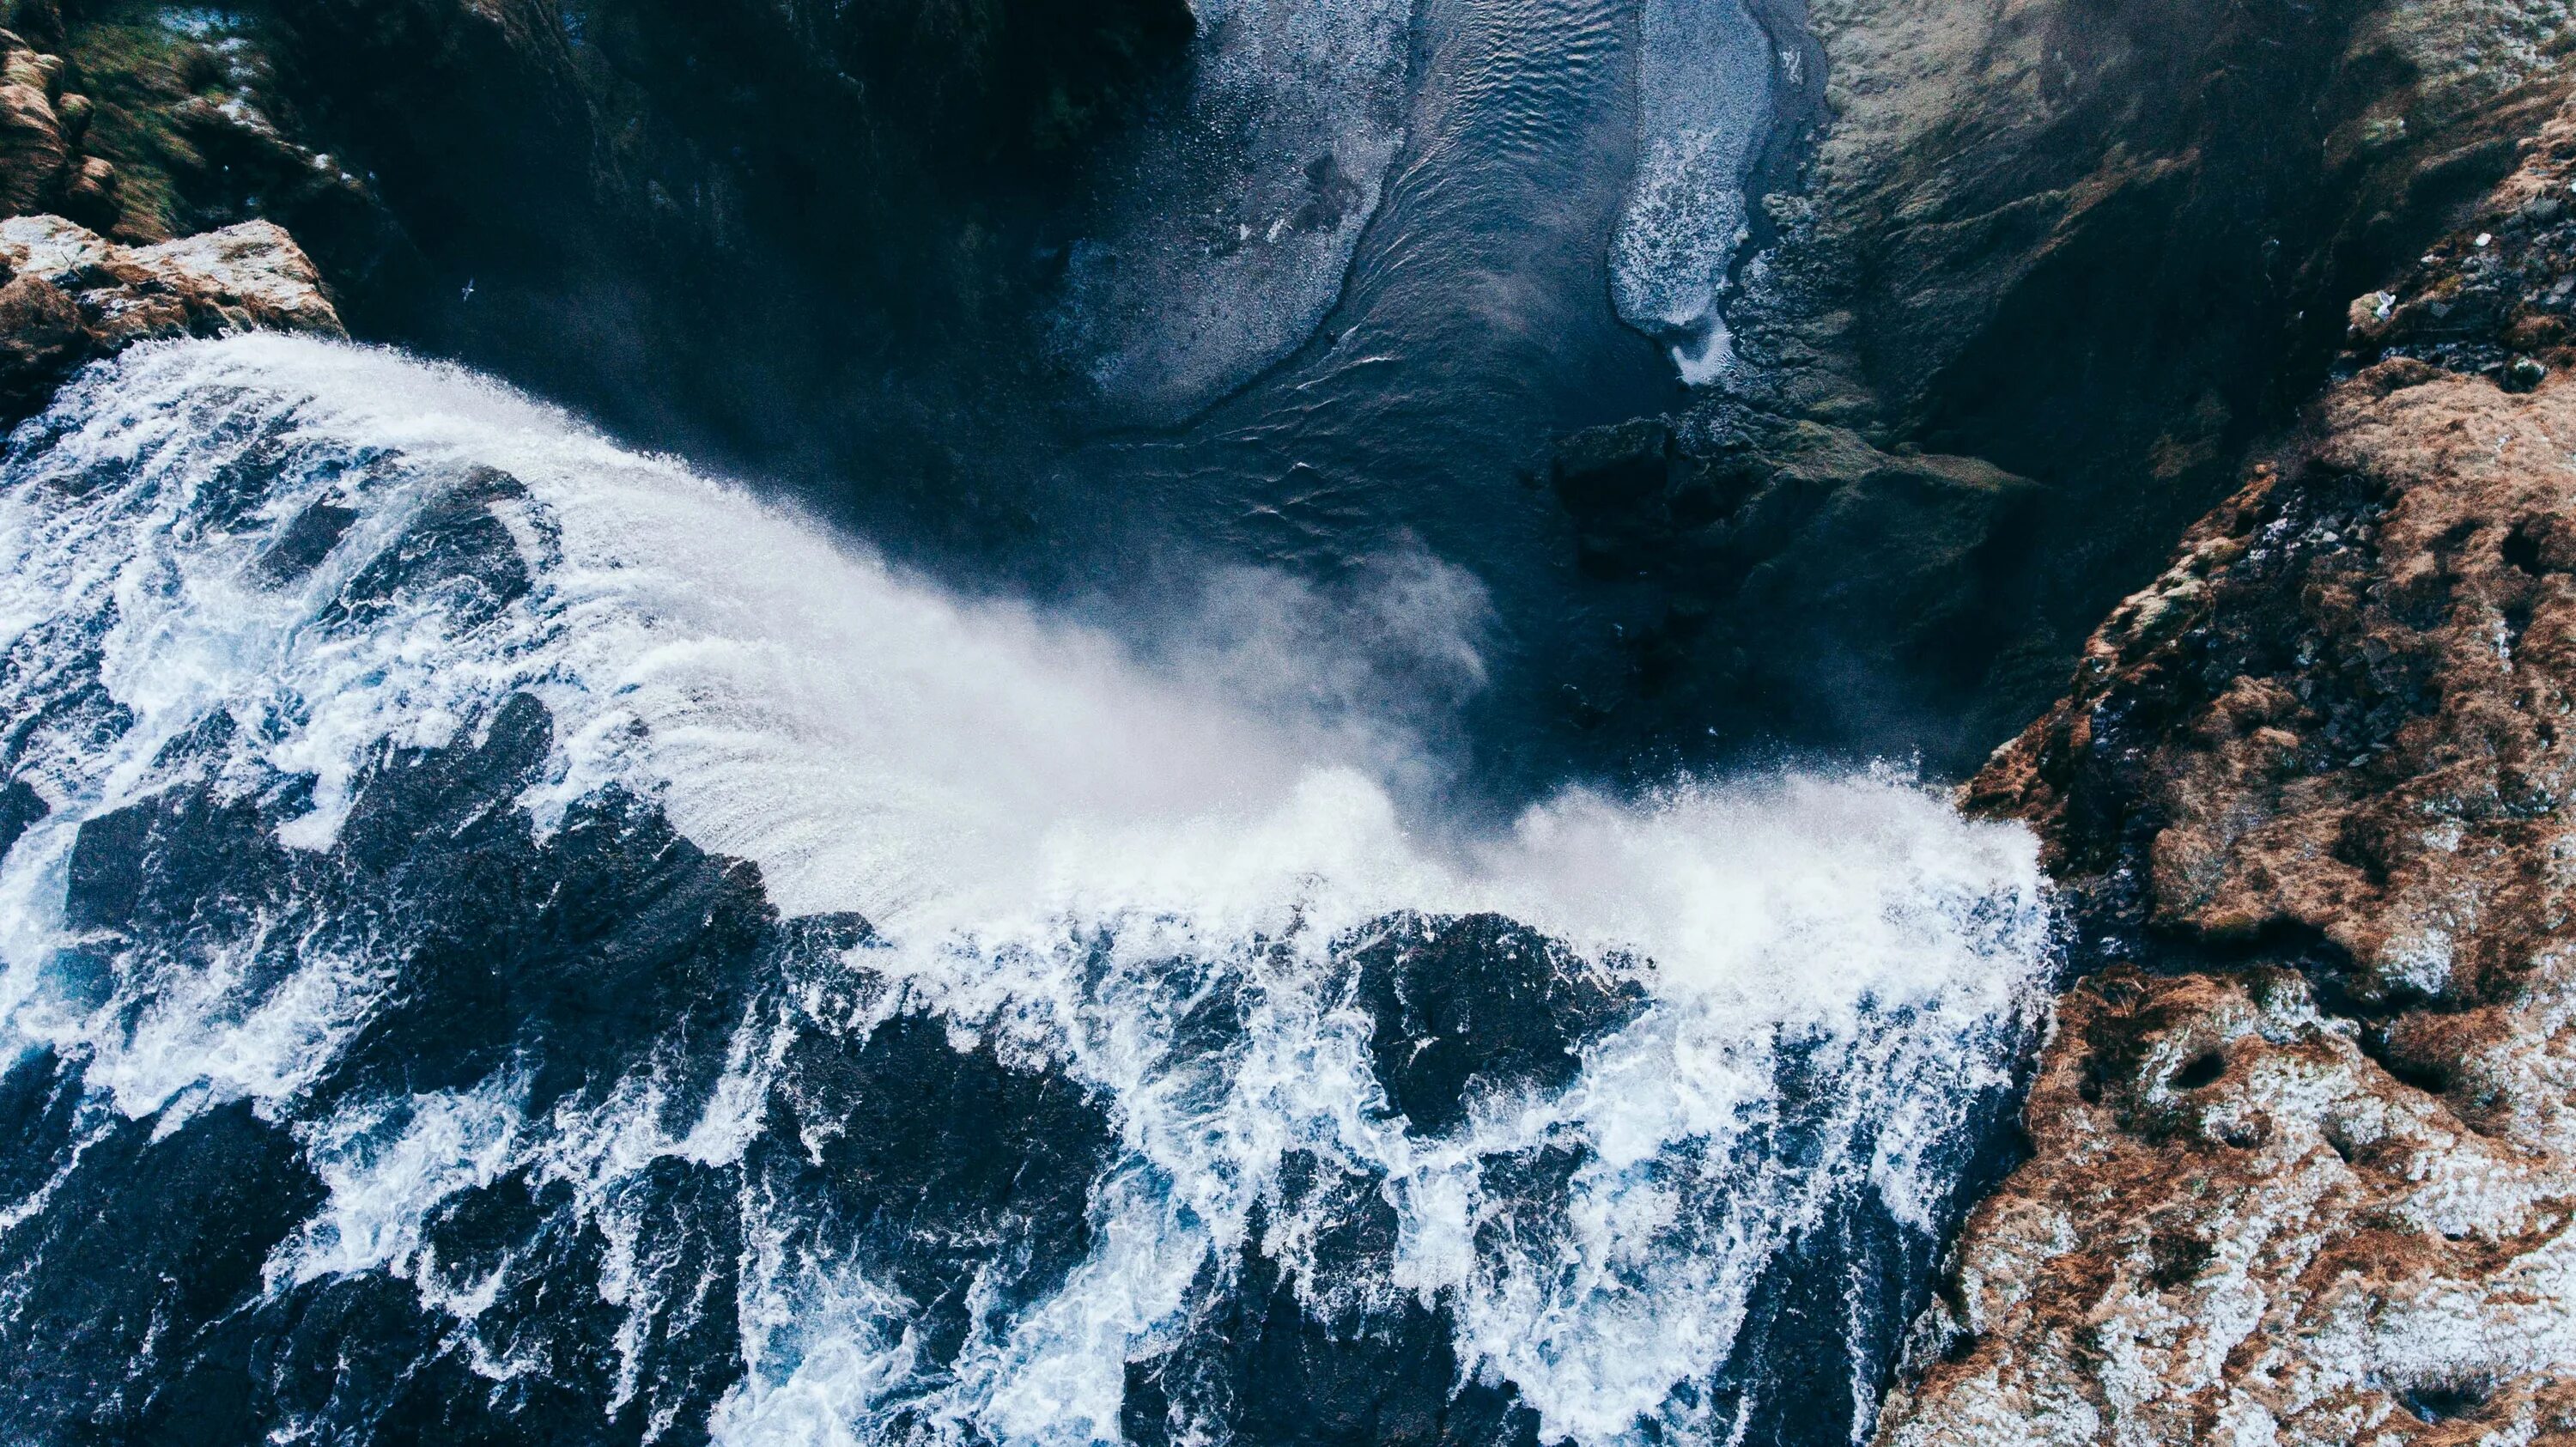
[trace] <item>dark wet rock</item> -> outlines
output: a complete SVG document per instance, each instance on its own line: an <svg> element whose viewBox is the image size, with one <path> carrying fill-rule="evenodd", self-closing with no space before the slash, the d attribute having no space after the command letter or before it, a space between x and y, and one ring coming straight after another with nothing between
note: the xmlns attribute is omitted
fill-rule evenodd
<svg viewBox="0 0 2576 1447"><path fill-rule="evenodd" d="M1663 490L1673 450L1672 434L1660 419L1638 419L1572 433L1557 444L1550 465L1550 479L1560 499L1577 515L1612 510Z"/></svg>
<svg viewBox="0 0 2576 1447"><path fill-rule="evenodd" d="M1550 938L1499 916L1481 915L1455 919L1403 916L1347 948L1354 1000L1372 1019L1371 1053L1390 1104L1417 1131L1437 1135L1462 1123L1476 1094L1521 1088L1560 1089L1575 1079L1583 1044L1626 1023L1644 1007L1645 993L1635 981L1613 977Z"/></svg>
<svg viewBox="0 0 2576 1447"><path fill-rule="evenodd" d="M1276 1218L1324 1212L1328 1220L1314 1258L1330 1262L1334 1244L1383 1253L1392 1247L1392 1215L1377 1198L1380 1181L1321 1168L1310 1158L1291 1155L1275 1214L1258 1214L1237 1261L1211 1266L1199 1285L1200 1305L1180 1346L1129 1366L1120 1424L1129 1442L1162 1447L1217 1435L1290 1447L1536 1447L1536 1415L1517 1403L1511 1390L1460 1377L1448 1307L1427 1307L1410 1293L1396 1292L1379 1302L1335 1301L1326 1288L1327 1308L1319 1312L1300 1292L1298 1278L1261 1244Z"/></svg>
<svg viewBox="0 0 2576 1447"><path fill-rule="evenodd" d="M287 877L288 857L273 837L274 822L255 796L228 797L214 784L200 781L89 820L80 827L67 869L65 919L74 929L110 931L136 939L177 939L202 932L227 935L246 926Z"/></svg>
<svg viewBox="0 0 2576 1447"><path fill-rule="evenodd" d="M50 1049L34 1049L21 1054L0 1071L0 1199L20 1202L39 1190L58 1167L60 1154L72 1143L78 1126L83 1093L78 1069L66 1069L64 1060Z"/></svg>
<svg viewBox="0 0 2576 1447"><path fill-rule="evenodd" d="M1972 459L1874 448L1853 430L1741 410L1671 428L1657 420L1567 438L1552 469L1558 497L1575 523L1582 571L1628 598L1621 691L1597 699L1603 728L1687 718L1728 743L1781 740L1859 752L1908 747L1942 760L1991 745L1970 720L1984 708L1996 661L2012 651L2034 601L2021 576L2047 489Z"/></svg>
<svg viewBox="0 0 2576 1447"><path fill-rule="evenodd" d="M514 477L479 466L436 494L398 539L356 574L318 621L326 627L361 627L401 601L416 605L431 595L443 599L446 612L466 628L484 622L528 593L532 577L516 536L493 509L525 499L525 488Z"/></svg>
<svg viewBox="0 0 2576 1447"><path fill-rule="evenodd" d="M43 1211L0 1239L18 1273L6 1332L16 1349L0 1354L0 1412L20 1431L63 1440L137 1416L152 1396L154 1363L186 1358L201 1331L258 1297L266 1256L322 1198L289 1133L256 1117L246 1102L208 1108L162 1136L158 1119L119 1120L82 1153Z"/></svg>
<svg viewBox="0 0 2576 1447"><path fill-rule="evenodd" d="M521 694L501 711L482 745L392 755L353 804L338 857L360 893L411 939L402 991L353 1043L339 1068L340 1087L466 1088L517 1056L531 1059L531 1105L542 1110L566 1092L601 1090L657 1050L668 1056L674 1076L668 1109L681 1120L703 1104L777 927L754 867L706 854L678 837L650 805L616 791L580 803L543 847L513 800L545 758L550 729L543 708Z"/></svg>
<svg viewBox="0 0 2576 1447"><path fill-rule="evenodd" d="M662 1088L663 1129L688 1130L763 989L867 938L856 919L779 922L750 866L696 851L642 802L613 794L581 803L542 844L515 803L552 742L546 710L521 694L449 748L391 751L370 769L331 850L288 854L273 831L307 805L292 780L230 794L210 782L231 734L218 722L164 751L173 766L202 762L209 775L84 824L73 850L69 910L81 928L110 933L99 968L130 990L221 956L240 959L245 1004L286 976L305 949L397 952L402 980L315 1088L306 1109L472 1087L500 1071L521 1070L527 1108L541 1115L568 1098L595 1104L613 1082L649 1068ZM244 1307L271 1249L317 1205L300 1147L239 1105L201 1115L173 1139L220 1127L242 1183L264 1208L253 1244L218 1249L135 1235L130 1262L103 1263L98 1244L46 1248L42 1267L97 1331L0 1326L0 1339L27 1345L24 1394L52 1393L48 1410L198 1442L255 1442L291 1409L380 1441L633 1441L657 1411L700 1424L740 1372L732 1274L740 1257L740 1169L663 1160L627 1187L652 1203L635 1263L611 1268L608 1245L561 1184L518 1173L452 1198L432 1212L421 1269L455 1292L496 1291L469 1344L402 1282L321 1279ZM994 1233L1022 1230L1040 1270L1059 1274L1083 1250L1082 1201L1103 1140L1097 1111L1061 1080L955 1054L933 1026L862 1080L796 1077L816 1121L887 1120L904 1130L835 1187L878 1190L871 1237L901 1280L958 1282ZM144 1176L189 1190L190 1170L93 1148L104 1211L159 1211L218 1230L233 1205L164 1202L133 1183ZM25 1124L29 1151L58 1159L78 1076L27 1066L0 1080L0 1109ZM63 1377L136 1352L96 1336L148 1315L163 1344L128 1385ZM631 1272L673 1301L634 1343L600 1285L609 1269ZM543 1380L490 1381L472 1365L477 1350L549 1363ZM128 1310L140 1282L220 1269L220 1280ZM942 1156L914 1113L927 1090L956 1134ZM638 1351L638 1391L608 1418L629 1346ZM244 1131L273 1135L280 1178ZM25 1231L69 1229L49 1212ZM378 1127L399 1130L407 1104Z"/></svg>
<svg viewBox="0 0 2576 1447"><path fill-rule="evenodd" d="M294 518L259 562L260 571L272 582L282 586L301 580L321 564L360 515L356 510L323 499L310 505Z"/></svg>
<svg viewBox="0 0 2576 1447"><path fill-rule="evenodd" d="M854 1038L822 1028L800 1035L781 1068L760 1168L769 1190L795 1193L809 1204L813 1229L836 1247L845 1247L922 1308L915 1329L928 1362L947 1366L981 1313L1007 1312L1051 1291L1091 1250L1088 1208L1091 1185L1106 1166L1114 1139L1105 1104L1054 1069L1005 1062L989 1043L960 1050L937 1020L907 1014Z"/></svg>

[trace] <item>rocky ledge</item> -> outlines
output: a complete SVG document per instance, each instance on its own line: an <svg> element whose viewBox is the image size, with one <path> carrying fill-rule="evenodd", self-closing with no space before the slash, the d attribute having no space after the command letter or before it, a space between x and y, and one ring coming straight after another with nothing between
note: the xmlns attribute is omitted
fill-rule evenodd
<svg viewBox="0 0 2576 1447"><path fill-rule="evenodd" d="M2559 0L2144 0L1813 0L1829 118L1796 189L1761 198L1761 231L1727 311L1742 365L1672 427L1680 452L1788 483L1744 490L1793 526L1733 528L1713 566L1699 514L1603 520L1568 504L1599 592L1637 598L1627 635L1638 652L1623 694L1595 700L1605 712L1704 718L1724 734L1866 753L1920 753L1932 768L1965 774L2055 697L2086 634L2194 520L2232 492L2245 451L2287 424L2330 375L2348 302L2395 277L2516 165L2514 146L2555 108L2576 32Z"/></svg>
<svg viewBox="0 0 2576 1447"><path fill-rule="evenodd" d="M2356 305L2348 370L2289 439L2248 465L2240 491L2189 531L2171 566L2092 634L2067 697L1998 754L1963 793L1972 808L2034 824L2068 902L2079 982L2064 999L2026 1108L2033 1158L1970 1218L1948 1288L1880 1425L1889 1447L1962 1442L2454 1443L2576 1441L2576 687L2576 380L2553 370L2576 263L2560 234L2576 121L2564 114L2519 148L2520 164L2459 235L2428 252L2397 287Z"/></svg>
<svg viewBox="0 0 2576 1447"><path fill-rule="evenodd" d="M34 215L0 220L0 258L9 278L0 288L0 417L13 422L38 410L72 368L140 341L274 329L339 337L346 333L312 263L283 228L258 220L149 246L121 246L58 216Z"/></svg>

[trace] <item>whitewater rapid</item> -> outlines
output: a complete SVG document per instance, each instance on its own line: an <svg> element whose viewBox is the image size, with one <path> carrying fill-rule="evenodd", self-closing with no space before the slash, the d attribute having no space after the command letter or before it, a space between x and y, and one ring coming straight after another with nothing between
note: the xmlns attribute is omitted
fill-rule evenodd
<svg viewBox="0 0 2576 1447"><path fill-rule="evenodd" d="M0 479L0 712L25 824L0 866L0 1027L18 1058L66 1061L85 1113L40 1180L0 1204L0 1342L44 1350L22 1314L50 1204L126 1121L160 1140L236 1103L290 1139L315 1203L269 1247L244 1313L351 1280L398 1281L496 1396L531 1370L518 1301L542 1240L592 1242L605 1413L658 1440L690 1416L721 1442L1106 1442L1134 1436L1140 1363L1157 1363L1174 1441L1251 1432L1194 1366L1247 1270L1274 1270L1307 1312L1364 1336L1434 1311L1461 1389L1502 1391L1547 1442L1730 1441L1754 1406L1716 1393L1766 1269L1855 1203L1936 1244L1959 1176L2032 1028L2049 968L2049 914L2032 841L1888 772L1678 782L1638 800L1567 791L1492 834L1424 830L1401 806L1412 736L1334 702L1334 662L1257 630L1147 656L1101 629L939 590L776 502L617 445L489 380L387 351L258 336L142 349L86 373L17 438ZM800 953L748 953L714 1036L641 1033L608 1070L554 1083L550 1041L522 1041L475 1080L402 1088L347 1062L406 1002L444 905L337 930L297 903L386 849L388 772L405 760L495 758L527 737L525 767L500 799L408 831L510 828L560 854L633 808L657 810L693 849L744 861ZM864 1063L909 1040L906 1022L934 1022L924 1060L961 1051L1100 1132L1075 1166L1062 1263L1023 1203L940 1238L958 1293L933 1301L793 1179L878 1125L885 1100L804 1063L828 1039ZM1481 1077L1437 1129L1396 1109L1379 979L1420 995L1444 933L1478 941L1504 976L1543 954L1557 998L1593 1000L1563 1076ZM269 882L200 890L190 913L104 927L82 880L161 859L106 855L119 824L181 796L255 820ZM1428 653L1473 673L1473 584L1421 559L1396 568ZM446 1241L459 1212L516 1181L546 1206L525 1240L467 1272ZM723 1222L715 1247L656 1247L673 1213ZM1843 1294L1853 1333L1892 1337L1880 1303L1856 1279ZM669 1368L684 1326L721 1361ZM1391 1223L1365 1251L1348 1245L1350 1220ZM332 1437L323 1407L277 1430ZM1863 1430L1872 1386L1833 1408Z"/></svg>

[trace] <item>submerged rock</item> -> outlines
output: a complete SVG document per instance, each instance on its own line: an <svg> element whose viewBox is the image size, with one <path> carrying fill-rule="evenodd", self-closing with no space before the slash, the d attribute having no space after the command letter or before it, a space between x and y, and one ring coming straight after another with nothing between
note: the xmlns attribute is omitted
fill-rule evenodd
<svg viewBox="0 0 2576 1447"><path fill-rule="evenodd" d="M1578 1074L1582 1043L1625 1024L1645 1006L1645 992L1635 981L1619 979L1544 934L1497 915L1456 919L1401 916L1352 952L1353 996L1372 1021L1371 1048L1377 1076L1392 1106L1417 1131L1437 1135L1462 1123L1476 1095L1515 1089L1561 1089Z"/></svg>

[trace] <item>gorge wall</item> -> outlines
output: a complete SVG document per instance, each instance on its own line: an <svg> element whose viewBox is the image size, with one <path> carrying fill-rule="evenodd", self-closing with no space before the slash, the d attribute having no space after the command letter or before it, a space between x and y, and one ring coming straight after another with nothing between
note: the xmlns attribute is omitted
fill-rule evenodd
<svg viewBox="0 0 2576 1447"><path fill-rule="evenodd" d="M859 6L435 0L279 0L213 9L128 0L13 0L0 17L16 37L0 139L7 211L59 213L115 240L146 244L256 218L283 225L305 246L359 334L473 362L534 384L635 436L788 476L828 472L845 492L933 532L988 527L999 506L962 505L951 420L972 396L1010 391L1025 364L1011 346L991 345L998 315L1058 266L1030 220L1081 180L1084 157L1177 70L1194 25L1182 0L1067 6L1044 0L895 0ZM848 486L858 456L872 477L922 480L917 488Z"/></svg>
<svg viewBox="0 0 2576 1447"><path fill-rule="evenodd" d="M1924 1376L1884 1419L1882 1441L2560 1442L2576 1431L2576 1343L2569 1338L2570 1055L2567 923L2569 641L2576 430L2559 309L2576 286L2565 200L2576 168L2576 117L2562 113L2520 145L2521 166L2455 236L2352 310L2352 374L2249 470L2243 490L2191 529L2172 565L2093 634L2069 696L1998 755L1965 792L1975 809L2033 821L2070 902L2079 965L2104 967L2066 997L2027 1110L2035 1155L1968 1226L1954 1291L1926 1334Z"/></svg>
<svg viewBox="0 0 2576 1447"><path fill-rule="evenodd" d="M1934 764L1965 772L2055 695L2087 629L2162 557L2182 528L2231 490L2244 451L2315 392L2340 344L2350 298L2382 284L2514 165L2514 145L2549 113L2566 19L2551 5L2040 3L1993 6L1843 0L1816 6L1828 115L1798 191L1774 194L1729 311L1740 363L1699 408L1647 437L1655 478L1604 489L1585 480L1587 444L1556 472L1594 577L1667 600L1665 623L1636 637L1632 688L1611 710L1706 715L1728 730L1864 751L1921 749Z"/></svg>

